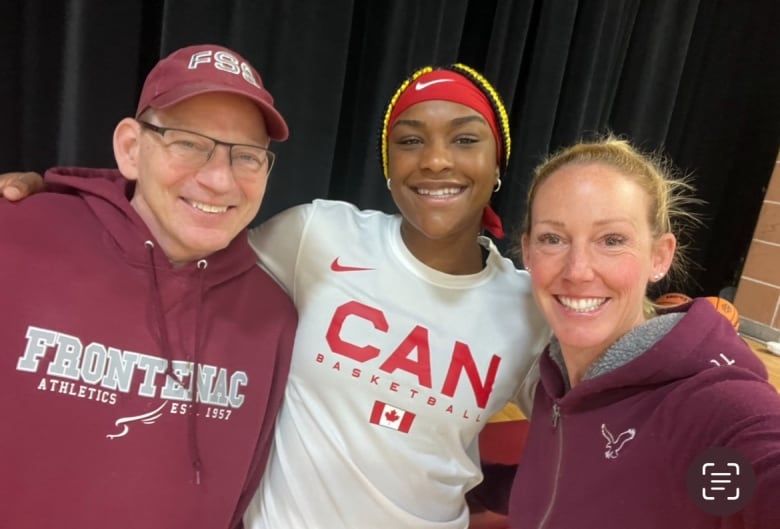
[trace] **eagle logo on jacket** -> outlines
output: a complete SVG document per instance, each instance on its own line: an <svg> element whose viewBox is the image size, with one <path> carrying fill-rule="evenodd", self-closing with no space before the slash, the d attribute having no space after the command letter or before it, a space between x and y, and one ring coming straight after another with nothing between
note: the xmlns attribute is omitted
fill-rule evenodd
<svg viewBox="0 0 780 529"><path fill-rule="evenodd" d="M605 456L608 459L616 459L624 445L635 437L637 429L631 428L619 434L616 438L608 429L605 424L601 424L601 430L603 437L607 440Z"/></svg>

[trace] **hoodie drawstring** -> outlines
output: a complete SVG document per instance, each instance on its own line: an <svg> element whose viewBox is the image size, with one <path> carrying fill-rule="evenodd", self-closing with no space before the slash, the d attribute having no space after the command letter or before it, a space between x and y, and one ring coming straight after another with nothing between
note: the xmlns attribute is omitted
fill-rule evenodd
<svg viewBox="0 0 780 529"><path fill-rule="evenodd" d="M196 485L200 485L200 479L202 467L197 432L197 417L199 414L199 406L200 402L197 398L199 386L200 378L198 366L199 355L204 333L202 325L204 288L205 270L208 265L206 259L202 259L197 262L197 268L199 272L198 290L199 294L198 305L196 315L195 340L193 354L193 377L196 377L194 386L191 397L191 412L189 415L189 441L192 464L195 474Z"/></svg>
<svg viewBox="0 0 780 529"><path fill-rule="evenodd" d="M195 338L191 372L192 388L190 399L190 408L188 414L188 440L191 463L194 473L194 483L200 486L202 466L197 435L197 418L199 410L199 401L197 397L199 385L199 371L198 360L202 337L201 323L203 310L204 280L205 273L200 272L198 285L199 295L196 317ZM155 310L162 350L168 363L164 374L172 379L183 388L185 387L183 380L175 373L172 366L173 358L163 304L154 251L155 244L150 239L143 243L149 251L151 266L151 276L153 288L152 303ZM208 264L204 258L196 263L199 271L205 270Z"/></svg>

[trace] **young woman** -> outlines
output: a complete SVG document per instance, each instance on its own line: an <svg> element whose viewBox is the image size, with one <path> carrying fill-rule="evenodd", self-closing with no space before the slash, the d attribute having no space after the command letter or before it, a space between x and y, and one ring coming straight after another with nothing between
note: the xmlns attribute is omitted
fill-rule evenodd
<svg viewBox="0 0 780 529"><path fill-rule="evenodd" d="M768 381L764 365L709 302L703 298L659 316L645 298L646 289L682 262L673 228L690 215L684 211L686 183L667 174L664 165L632 148L627 142L609 138L603 141L579 144L555 154L536 170L529 194L526 225L522 238L522 257L532 279L534 295L555 335L540 359L541 380L536 392L532 421L524 455L517 472L510 502L510 526L518 528L598 527L605 528L780 528L780 397Z"/></svg>
<svg viewBox="0 0 780 529"><path fill-rule="evenodd" d="M490 417L515 398L527 414L535 377L529 374L550 333L531 296L529 275L501 256L489 238L479 235L484 227L501 236L500 222L488 205L493 192L499 189L511 151L507 113L494 88L473 69L459 64L444 68L423 67L404 81L390 101L383 121L380 147L383 170L400 215L360 210L349 203L321 200L284 211L250 232L250 241L262 264L290 294L300 314L293 359L265 476L244 521L252 529L363 529L371 527L401 529L465 529L470 524L465 494L481 480L477 436Z"/></svg>
<svg viewBox="0 0 780 529"><path fill-rule="evenodd" d="M515 396L549 335L531 296L527 273L517 270L480 231L484 225L500 229L488 204L509 158L510 144L506 113L496 93L483 77L461 64L448 68L422 68L404 82L390 101L384 118L380 147L387 184L402 215L360 210L348 203L320 200L282 212L252 232L249 239L264 265L290 293L299 311L299 323L286 397L276 425L275 446L265 477L246 519L250 528L467 528L470 516L463 495L481 480L476 437L489 418Z"/></svg>

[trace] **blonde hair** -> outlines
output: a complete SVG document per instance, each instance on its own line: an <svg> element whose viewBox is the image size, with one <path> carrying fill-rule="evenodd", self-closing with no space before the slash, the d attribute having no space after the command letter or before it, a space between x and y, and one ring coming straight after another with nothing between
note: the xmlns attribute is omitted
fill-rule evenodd
<svg viewBox="0 0 780 529"><path fill-rule="evenodd" d="M693 196L695 189L690 181L690 177L679 173L667 157L658 152L642 152L627 141L610 134L596 140L578 143L553 153L535 168L527 197L525 216L522 229L524 234L529 234L534 201L540 185L553 173L565 166L572 165L602 164L610 166L637 184L646 193L650 200L648 220L653 236L657 238L666 233L674 234L678 242L671 266L663 281L684 284L690 281L690 269L693 265L687 255L689 236L692 229L702 224L698 216L689 208L704 203ZM655 307L646 299L645 308L646 315L655 315Z"/></svg>

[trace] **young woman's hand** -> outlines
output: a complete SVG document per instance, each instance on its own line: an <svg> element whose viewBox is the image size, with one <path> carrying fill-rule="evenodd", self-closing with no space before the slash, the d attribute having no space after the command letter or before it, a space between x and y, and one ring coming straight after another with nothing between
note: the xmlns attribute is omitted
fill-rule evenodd
<svg viewBox="0 0 780 529"><path fill-rule="evenodd" d="M11 201L16 201L24 198L30 195L44 190L44 182L43 178L39 173L33 172L10 172L0 174L0 194L5 198Z"/></svg>

